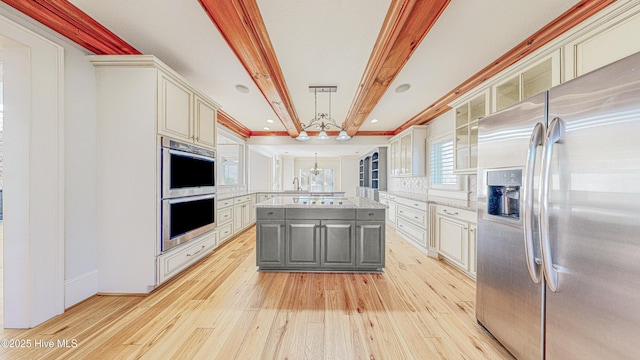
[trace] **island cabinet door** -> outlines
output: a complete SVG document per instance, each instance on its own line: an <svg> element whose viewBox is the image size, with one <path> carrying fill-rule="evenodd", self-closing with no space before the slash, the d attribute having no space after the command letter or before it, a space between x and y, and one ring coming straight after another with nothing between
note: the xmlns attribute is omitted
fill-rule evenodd
<svg viewBox="0 0 640 360"><path fill-rule="evenodd" d="M287 220L286 223L287 232L285 241L286 245L285 255L286 266L303 267L316 267L320 266L320 220Z"/></svg>
<svg viewBox="0 0 640 360"><path fill-rule="evenodd" d="M338 268L355 268L355 221L339 220L323 220L321 228L322 229L321 246L321 263L323 267Z"/></svg>
<svg viewBox="0 0 640 360"><path fill-rule="evenodd" d="M285 220L280 221L258 221L256 227L257 234L256 251L256 265L262 268L267 267L282 267L285 263L285 234L284 230L285 226Z"/></svg>
<svg viewBox="0 0 640 360"><path fill-rule="evenodd" d="M385 261L385 221L367 221L365 222L357 222L356 227L356 268L380 268L384 267Z"/></svg>

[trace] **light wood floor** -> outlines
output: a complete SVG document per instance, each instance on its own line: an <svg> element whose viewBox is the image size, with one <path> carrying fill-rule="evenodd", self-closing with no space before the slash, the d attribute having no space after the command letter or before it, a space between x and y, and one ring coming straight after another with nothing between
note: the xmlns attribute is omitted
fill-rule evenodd
<svg viewBox="0 0 640 360"><path fill-rule="evenodd" d="M398 237L393 230L387 230L387 258L385 274L257 273L255 265L255 226L223 246L202 262L146 297L96 296L74 307L63 314L33 329L27 330L5 329L4 339L30 339L31 349L0 349L1 359L125 359L132 358L159 359L163 358L192 359L499 359L512 359L506 350L477 325L474 315L474 283L452 267L424 255ZM53 348L35 348L36 340L57 342ZM58 340L67 340L70 348L58 347Z"/></svg>

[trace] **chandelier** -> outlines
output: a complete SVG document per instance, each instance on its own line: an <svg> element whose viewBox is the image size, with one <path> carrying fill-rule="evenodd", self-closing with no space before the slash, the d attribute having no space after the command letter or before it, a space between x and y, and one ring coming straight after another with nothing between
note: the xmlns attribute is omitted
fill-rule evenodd
<svg viewBox="0 0 640 360"><path fill-rule="evenodd" d="M326 131L332 127L341 130L335 140L343 141L351 139L351 138L344 129L344 123L340 127L331 116L331 93L337 91L337 86L309 86L309 90L314 93L315 105L315 115L308 125L301 123L302 130L295 140L306 141L312 138L307 134L306 129L313 128L320 131L316 138L318 140L323 141L329 139L329 137ZM317 108L317 92L329 92L329 113L318 113Z"/></svg>
<svg viewBox="0 0 640 360"><path fill-rule="evenodd" d="M310 173L316 176L320 174L322 172L322 168L320 168L318 167L317 158L317 153L315 153L315 163L313 168L311 170L310 168Z"/></svg>

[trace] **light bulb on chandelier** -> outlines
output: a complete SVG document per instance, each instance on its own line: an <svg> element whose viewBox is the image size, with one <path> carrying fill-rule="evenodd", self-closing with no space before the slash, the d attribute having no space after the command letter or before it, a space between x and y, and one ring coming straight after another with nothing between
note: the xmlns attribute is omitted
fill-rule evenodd
<svg viewBox="0 0 640 360"><path fill-rule="evenodd" d="M310 128L315 127L319 132L316 139L320 141L324 141L330 138L326 131L332 127L339 129L339 133L335 140L343 141L351 139L344 128L344 123L340 127L331 116L331 93L337 91L337 86L309 86L309 90L314 93L315 107L314 106L315 114L314 118L308 124L301 123L302 130L295 140L306 141L312 138L305 132ZM318 113L317 108L317 92L329 92L329 113Z"/></svg>

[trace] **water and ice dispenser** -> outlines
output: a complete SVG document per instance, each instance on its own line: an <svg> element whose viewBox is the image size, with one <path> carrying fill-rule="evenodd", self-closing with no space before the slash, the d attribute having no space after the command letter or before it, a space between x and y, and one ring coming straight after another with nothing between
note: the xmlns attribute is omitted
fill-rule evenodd
<svg viewBox="0 0 640 360"><path fill-rule="evenodd" d="M491 215L516 219L520 219L520 203L522 180L522 169L510 169L508 170L499 170L487 171L488 201L488 207L487 212Z"/></svg>

